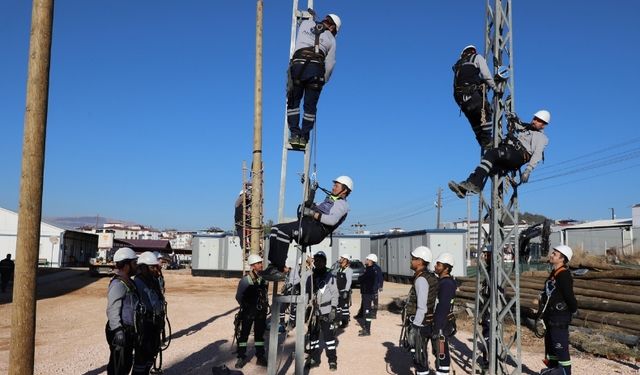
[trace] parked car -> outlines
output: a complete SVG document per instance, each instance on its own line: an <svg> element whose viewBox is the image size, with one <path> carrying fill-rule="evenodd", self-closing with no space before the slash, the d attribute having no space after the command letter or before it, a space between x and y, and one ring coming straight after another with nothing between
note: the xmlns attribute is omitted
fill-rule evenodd
<svg viewBox="0 0 640 375"><path fill-rule="evenodd" d="M352 289L358 287L359 287L358 279L365 271L365 266L360 260L354 259L350 261L350 267L353 271L352 282Z"/></svg>

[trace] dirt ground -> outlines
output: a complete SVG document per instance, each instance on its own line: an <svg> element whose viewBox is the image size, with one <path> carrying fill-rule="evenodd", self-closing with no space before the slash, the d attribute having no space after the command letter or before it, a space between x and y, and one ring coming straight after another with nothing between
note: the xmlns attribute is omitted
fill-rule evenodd
<svg viewBox="0 0 640 375"><path fill-rule="evenodd" d="M37 324L35 362L35 374L72 374L95 375L105 373L109 354L104 334L106 295L109 278L93 278L83 269L59 271L38 278ZM225 364L232 368L236 360L231 346L234 316L238 309L234 297L238 279L195 277L184 271L165 271L169 316L173 332L170 346L164 353L164 374L211 374L211 367ZM338 338L338 374L412 374L410 356L397 346L400 327L399 315L381 310L372 325L372 335L366 338L357 337L359 327L352 323ZM578 352L572 348L573 374L639 374L639 364L598 358ZM0 373L8 373L11 315L10 293L0 294ZM456 374L468 374L472 349L472 334L463 328L453 341L453 367ZM541 340L523 340L523 374L537 374L542 367L543 349ZM291 332L283 343L278 374L293 374L295 366L291 351L294 345L295 332ZM379 305L387 305L393 298L407 294L410 285L386 283ZM242 369L245 374L266 374L266 369L255 366L255 357ZM321 367L311 372L320 374L329 373L326 358L323 354ZM359 292L355 291L353 313L360 302ZM251 338L249 354L253 354Z"/></svg>

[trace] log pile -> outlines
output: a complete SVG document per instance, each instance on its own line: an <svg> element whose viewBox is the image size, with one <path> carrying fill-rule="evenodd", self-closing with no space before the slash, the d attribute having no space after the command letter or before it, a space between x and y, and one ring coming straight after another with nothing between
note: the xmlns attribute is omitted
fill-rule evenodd
<svg viewBox="0 0 640 375"><path fill-rule="evenodd" d="M619 269L615 266L601 265L596 269L591 265L591 269L587 272L580 276L574 275L574 291L578 304L578 313L571 322L572 328L588 329L594 332L599 331L608 336L625 338L619 341L629 346L636 347L640 345L640 269ZM538 307L537 299L549 274L543 271L529 271L521 273L520 282L520 304L523 311L534 312ZM475 303L476 289L476 281L475 277L457 279L460 284L456 297L456 302L462 304ZM514 291L509 286L504 292L509 296L513 296Z"/></svg>

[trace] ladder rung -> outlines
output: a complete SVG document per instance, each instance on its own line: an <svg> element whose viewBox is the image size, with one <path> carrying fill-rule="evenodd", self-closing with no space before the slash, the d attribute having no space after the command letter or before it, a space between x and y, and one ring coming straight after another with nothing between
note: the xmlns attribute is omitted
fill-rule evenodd
<svg viewBox="0 0 640 375"><path fill-rule="evenodd" d="M286 145L286 149L290 151L295 151L306 152L307 148L308 148L308 144L303 147L298 146L294 146L287 142Z"/></svg>

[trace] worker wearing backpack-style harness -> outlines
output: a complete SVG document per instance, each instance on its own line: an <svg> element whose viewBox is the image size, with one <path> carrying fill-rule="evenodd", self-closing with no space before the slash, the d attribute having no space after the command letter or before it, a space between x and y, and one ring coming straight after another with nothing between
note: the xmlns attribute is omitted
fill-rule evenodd
<svg viewBox="0 0 640 375"><path fill-rule="evenodd" d="M438 276L438 296L434 314L434 329L432 333L432 344L436 357L436 375L445 375L449 374L451 361L449 349L449 337L454 336L457 330L455 316L453 313L454 301L457 287L456 283L451 274L454 263L453 256L448 253L442 253L437 259L435 265L435 272Z"/></svg>
<svg viewBox="0 0 640 375"><path fill-rule="evenodd" d="M337 312L339 316L338 319L342 328L346 328L348 326L350 319L350 312L349 310L351 298L351 291L353 274L353 270L350 266L351 255L347 254L340 255L339 263L340 262L335 274L337 282L338 289L340 293Z"/></svg>
<svg viewBox="0 0 640 375"><path fill-rule="evenodd" d="M135 344L137 340L135 330L135 310L139 300L139 296L134 283L131 278L137 271L137 254L131 249L126 247L117 250L113 257L116 267L108 288L108 299L106 313L108 320L105 328L106 338L109 345L110 355L107 370L107 375L122 375L129 374L133 365L133 353Z"/></svg>
<svg viewBox="0 0 640 375"><path fill-rule="evenodd" d="M316 120L317 105L323 87L330 79L336 60L336 41L335 37L341 26L341 19L336 14L328 14L322 22L317 23L313 20L303 20L297 31L295 50L289 66L289 79L287 91L287 120L290 131L290 142L292 146L302 147L306 145ZM304 96L304 112L301 129L299 126L300 114L300 104Z"/></svg>
<svg viewBox="0 0 640 375"><path fill-rule="evenodd" d="M433 324L435 303L438 292L438 278L428 270L428 266L432 259L431 250L425 246L419 246L411 252L411 268L414 272L412 287L407 298L407 302L402 315L403 325L400 341L401 346L407 348L411 351L416 372L416 375L425 375L429 374L427 345L433 334Z"/></svg>
<svg viewBox="0 0 640 375"><path fill-rule="evenodd" d="M289 246L293 239L303 247L317 244L332 233L346 218L349 210L349 206L346 199L353 189L353 180L347 176L341 176L333 180L333 188L324 201L318 204L313 204L309 207L301 206L298 213L300 220L292 222L276 224L272 227L269 237L269 259L271 263L261 276L269 281L284 280L285 276L284 272Z"/></svg>
<svg viewBox="0 0 640 375"><path fill-rule="evenodd" d="M573 314L577 312L577 302L573 290L573 280L566 264L572 259L573 251L569 246L559 245L554 247L552 252L549 256L549 262L553 266L553 270L545 283L545 287L541 293L541 308L540 312L546 329L544 340L545 344L545 363L548 367L540 374L551 375L571 375L571 362L569 350L569 333L568 328Z"/></svg>
<svg viewBox="0 0 640 375"><path fill-rule="evenodd" d="M549 141L543 130L550 121L550 113L545 110L540 110L534 114L531 124L522 124L516 116L511 116L511 122L517 131L517 135L510 134L498 147L485 152L480 163L465 181L458 183L450 181L448 187L460 198L464 198L467 193L476 194L481 192L489 176L499 173L518 170L525 164L527 164L525 171L520 174L520 183L526 183L532 171L543 158L543 152Z"/></svg>
<svg viewBox="0 0 640 375"><path fill-rule="evenodd" d="M161 349L162 342L161 335L164 328L166 315L166 302L158 278L160 266L157 255L152 252L148 251L141 254L138 260L138 268L140 272L136 276L134 282L141 299L136 307L135 323L137 338L135 347L134 360L132 375L144 375L149 374ZM155 369L150 373L160 373L161 369Z"/></svg>
<svg viewBox="0 0 640 375"><path fill-rule="evenodd" d="M475 46L471 45L463 49L460 58L453 67L454 74L453 91L455 100L458 105L467 118L479 144L484 149L489 149L492 145L492 115L491 106L487 99L486 90L486 86L490 87L495 93L497 91L497 87L492 77L485 58L478 54Z"/></svg>
<svg viewBox="0 0 640 375"><path fill-rule="evenodd" d="M239 319L241 323L240 333L238 339L238 343L236 368L242 368L246 363L246 355L248 338L252 327L254 328L254 336L255 354L257 359L256 363L261 366L267 366L267 360L265 356L264 340L263 336L266 328L266 319L269 307L268 300L268 285L264 279L259 276L259 273L262 269L262 263L263 259L257 254L251 254L248 258L247 263L251 266L251 271L240 280L235 297L240 306Z"/></svg>
<svg viewBox="0 0 640 375"><path fill-rule="evenodd" d="M339 294L336 279L331 271L326 267L327 259L326 254L322 251L318 251L313 255L314 265L312 277L306 280L306 289L313 306L309 313L314 315L308 317L309 321L308 333L309 341L309 355L305 364L305 368L309 369L320 366L322 347L326 347L326 354L329 364L329 371L337 371L337 341L335 337L335 328L337 320L337 310ZM321 345L320 340L321 333L325 345Z"/></svg>

